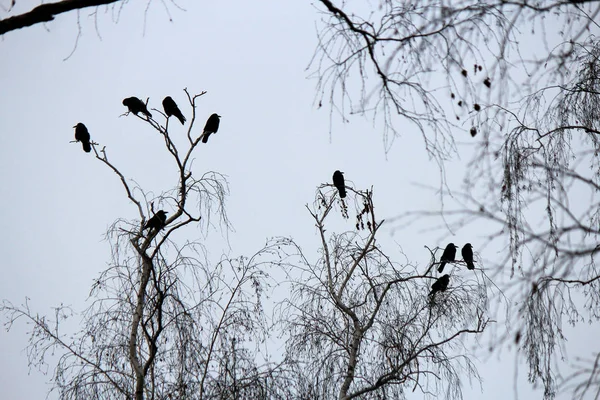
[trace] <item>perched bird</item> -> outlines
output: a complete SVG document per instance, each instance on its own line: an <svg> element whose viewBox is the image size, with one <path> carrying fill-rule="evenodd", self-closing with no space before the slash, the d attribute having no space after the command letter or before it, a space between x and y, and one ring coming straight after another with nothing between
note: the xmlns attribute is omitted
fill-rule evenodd
<svg viewBox="0 0 600 400"><path fill-rule="evenodd" d="M211 133L216 133L218 130L221 116L215 113L213 113L208 119L205 125L202 136L202 142L206 144Z"/></svg>
<svg viewBox="0 0 600 400"><path fill-rule="evenodd" d="M173 99L169 96L168 96L164 98L163 102L162 102L165 113L167 117L174 116L179 119L182 125L185 123L186 119L183 115L182 113Z"/></svg>
<svg viewBox="0 0 600 400"><path fill-rule="evenodd" d="M470 243L466 243L461 250L461 252L463 259L466 263L468 269L471 270L475 269L474 263L473 260L473 253L472 246Z"/></svg>
<svg viewBox="0 0 600 400"><path fill-rule="evenodd" d="M78 124L74 126L75 130L75 140L82 143L83 150L88 153L91 151L90 136L90 135L86 126L82 123L78 123Z"/></svg>
<svg viewBox="0 0 600 400"><path fill-rule="evenodd" d="M454 245L454 243L449 243L446 247L440 259L440 265L438 269L438 272L442 272L447 262L451 262L455 261L456 251L457 246Z"/></svg>
<svg viewBox="0 0 600 400"><path fill-rule="evenodd" d="M136 115L140 112L144 114L149 118L153 117L148 110L146 105L143 101L136 97L130 97L123 100L122 104L129 108L128 110Z"/></svg>
<svg viewBox="0 0 600 400"><path fill-rule="evenodd" d="M433 297L437 292L443 291L441 292L446 291L447 288L449 284L450 275L446 274L436 280L431 287L432 289L428 295Z"/></svg>
<svg viewBox="0 0 600 400"><path fill-rule="evenodd" d="M344 179L343 172L336 170L333 175L333 183L334 185L338 190L341 198L345 198L346 196L345 183Z"/></svg>
<svg viewBox="0 0 600 400"><path fill-rule="evenodd" d="M146 223L143 228L143 230L148 229L148 228L153 229L160 230L165 227L166 223L167 216L167 212L163 211L164 210L160 210L154 214Z"/></svg>

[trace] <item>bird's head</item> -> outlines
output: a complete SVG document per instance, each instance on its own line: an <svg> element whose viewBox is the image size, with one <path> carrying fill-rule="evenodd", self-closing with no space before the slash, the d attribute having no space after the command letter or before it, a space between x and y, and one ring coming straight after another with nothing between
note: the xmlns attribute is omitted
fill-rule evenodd
<svg viewBox="0 0 600 400"><path fill-rule="evenodd" d="M84 124L80 122L81 123L77 123L74 127L73 125L73 128L77 128L83 126L84 126Z"/></svg>
<svg viewBox="0 0 600 400"><path fill-rule="evenodd" d="M470 243L466 243L464 247L467 248L472 248L472 245Z"/></svg>

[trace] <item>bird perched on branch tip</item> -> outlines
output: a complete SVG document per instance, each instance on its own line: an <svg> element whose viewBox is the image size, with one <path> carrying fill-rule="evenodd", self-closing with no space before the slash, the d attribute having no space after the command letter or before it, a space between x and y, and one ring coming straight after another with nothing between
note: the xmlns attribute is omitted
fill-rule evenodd
<svg viewBox="0 0 600 400"><path fill-rule="evenodd" d="M163 102L162 102L165 113L167 117L174 116L179 119L179 120L183 126L187 118L185 118L175 102L170 96L168 96L164 98Z"/></svg>
<svg viewBox="0 0 600 400"><path fill-rule="evenodd" d="M442 272L447 262L451 262L455 261L456 251L457 246L454 245L454 243L449 243L444 250L442 255L440 259L440 265L438 268L438 272Z"/></svg>
<svg viewBox="0 0 600 400"><path fill-rule="evenodd" d="M82 143L83 150L88 153L91 151L90 135L88 129L84 124L80 122L76 125L72 127L75 128L75 140Z"/></svg>
<svg viewBox="0 0 600 400"><path fill-rule="evenodd" d="M333 182L334 186L338 189L341 199L346 197L345 182L343 174L343 172L336 170L333 174Z"/></svg>
<svg viewBox="0 0 600 400"><path fill-rule="evenodd" d="M202 142L206 144L210 135L217 132L219 127L220 122L220 118L221 116L215 113L213 113L208 119L205 125L202 136Z"/></svg>
<svg viewBox="0 0 600 400"><path fill-rule="evenodd" d="M146 105L143 101L136 97L130 97L123 100L122 104L128 108L128 111L133 113L137 116L140 112L144 114L149 118L153 117L148 110Z"/></svg>
<svg viewBox="0 0 600 400"><path fill-rule="evenodd" d="M461 250L461 254L466 264L468 269L471 270L475 269L473 258L473 253L472 246L470 243L466 243Z"/></svg>

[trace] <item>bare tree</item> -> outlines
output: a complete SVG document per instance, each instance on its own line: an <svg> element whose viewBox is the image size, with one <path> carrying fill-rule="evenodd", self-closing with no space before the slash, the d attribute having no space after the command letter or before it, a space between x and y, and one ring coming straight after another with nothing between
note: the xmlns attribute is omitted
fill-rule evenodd
<svg viewBox="0 0 600 400"><path fill-rule="evenodd" d="M315 204L309 211L316 225L320 240L319 259L311 262L298 246L292 242L299 260L291 269L291 296L280 305L280 320L289 336L286 347L286 360L295 378L296 398L326 399L381 398L405 398L406 392L420 390L423 394L451 399L461 397L461 381L479 377L465 345L466 338L481 334L489 322L487 315L487 279L464 269L453 273L447 291L430 294L430 286L437 278L418 272L414 265L395 261L377 242L378 233L384 221L376 219L372 191L357 191L347 187L350 201L354 200L358 206L356 230L335 234L326 229L326 221L333 219L337 195L325 195L321 186L317 194Z"/></svg>
<svg viewBox="0 0 600 400"><path fill-rule="evenodd" d="M600 395L595 357L579 360L575 368L588 374L563 376L559 367L563 354L560 350L566 339L563 323L575 324L598 320L600 274L595 259L599 248L599 136L598 108L599 80L597 26L600 3L596 1L437 1L413 2L382 0L377 8L349 1L320 0L326 16L314 60L321 98L328 94L330 103L344 114L373 112L375 117L382 116L387 133L397 134L397 121L409 119L421 130L428 151L440 164L457 149L454 138L473 136L478 148L468 166L467 181L463 190L451 187L455 209L444 204L442 211L426 211L401 215L402 224L425 215L441 217L452 231L483 221L496 223L497 230L489 232L489 242L508 243L505 255L487 263L487 271L516 306L510 309L509 322L499 341L516 345L529 364L531 383L542 382L546 399L552 399L561 388L580 398L591 393ZM349 79L359 74L359 82Z"/></svg>
<svg viewBox="0 0 600 400"><path fill-rule="evenodd" d="M92 303L83 313L80 332L70 335L61 329L66 318L74 316L72 310L64 306L57 307L53 317L40 316L31 309L28 301L19 306L5 300L0 306L0 311L7 319L8 328L19 319L26 319L34 327L29 334L28 357L32 365L43 366L49 354L60 354L52 376L53 388L61 399L153 399L184 398L189 399L268 398L276 391L269 382L275 372L265 356L259 357L255 344L265 340L267 325L262 308L263 293L268 277L261 267L261 256L275 252L278 244L271 243L250 258L224 259L212 266L203 255L206 251L199 241L172 240L174 236L190 224L210 224L211 217L217 217L222 228L229 229L224 200L228 192L227 181L218 172L205 172L197 179L192 170L193 155L202 137L194 131L197 101L205 92L192 96L186 91L192 114L184 144L177 145L169 133L167 118L164 126L153 118L137 117L160 134L177 172L175 187L154 197L125 177L124 173L110 161L106 148L91 142L96 158L117 175L129 200L136 206L140 219L136 221L118 219L106 233L112 249L112 259L108 269L102 272L93 285L90 296ZM174 211L163 224L147 224L151 213L157 214L159 208Z"/></svg>

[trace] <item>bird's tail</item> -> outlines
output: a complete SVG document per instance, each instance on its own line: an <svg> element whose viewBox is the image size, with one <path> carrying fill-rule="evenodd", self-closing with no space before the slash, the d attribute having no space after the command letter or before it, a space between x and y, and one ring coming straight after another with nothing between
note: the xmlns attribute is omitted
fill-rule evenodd
<svg viewBox="0 0 600 400"><path fill-rule="evenodd" d="M470 261L468 262L467 263L467 268L470 270L474 270L475 268L474 263Z"/></svg>
<svg viewBox="0 0 600 400"><path fill-rule="evenodd" d="M445 262L442 262L438 268L438 272L440 272L440 274L443 270L446 264Z"/></svg>
<svg viewBox="0 0 600 400"><path fill-rule="evenodd" d="M179 114L175 116L178 118L182 125L184 125L186 120L186 119L180 112Z"/></svg>
<svg viewBox="0 0 600 400"><path fill-rule="evenodd" d="M340 197L343 198L347 197L346 196L346 192L345 187L340 187L342 188L339 188Z"/></svg>
<svg viewBox="0 0 600 400"><path fill-rule="evenodd" d="M207 143L208 141L208 137L209 139L210 133L208 132L204 132L203 134L202 141L203 143Z"/></svg>
<svg viewBox="0 0 600 400"><path fill-rule="evenodd" d="M91 145L89 141L82 141L82 146L84 151L88 153L91 152Z"/></svg>

